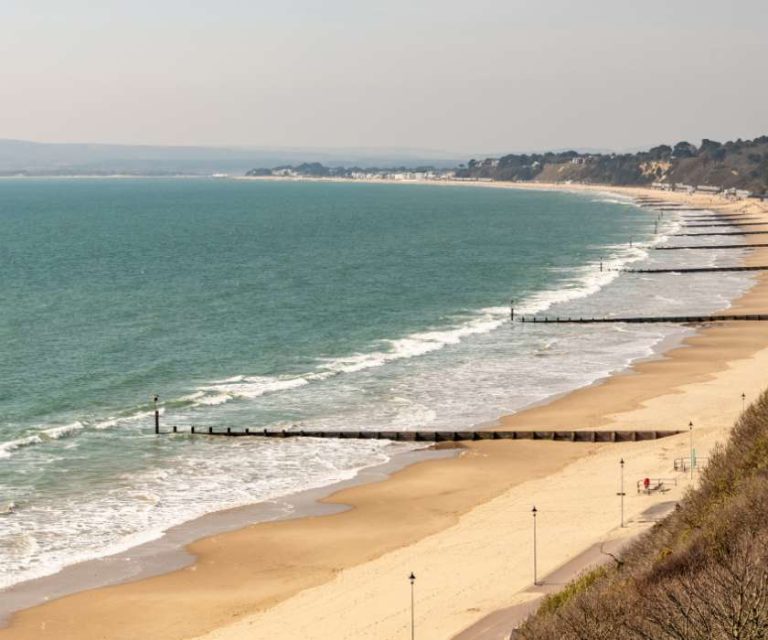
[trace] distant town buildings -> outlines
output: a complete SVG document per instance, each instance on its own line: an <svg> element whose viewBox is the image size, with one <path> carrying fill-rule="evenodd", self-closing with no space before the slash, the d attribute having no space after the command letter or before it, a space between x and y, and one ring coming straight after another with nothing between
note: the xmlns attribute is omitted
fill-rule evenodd
<svg viewBox="0 0 768 640"><path fill-rule="evenodd" d="M723 187L711 185L690 185L682 183L674 183L654 182L651 186L656 189L667 191L672 191L683 192L691 194L697 193L715 195L722 195L727 198L736 199L744 199L756 197L751 191L747 190L731 188L725 190Z"/></svg>
<svg viewBox="0 0 768 640"><path fill-rule="evenodd" d="M456 170L429 169L419 170L393 169L347 169L338 167L330 168L319 165L311 165L306 168L302 166L294 167L280 167L272 169L255 169L248 172L245 176L252 177L309 178L345 179L366 181L381 180L406 182L451 180L456 178Z"/></svg>

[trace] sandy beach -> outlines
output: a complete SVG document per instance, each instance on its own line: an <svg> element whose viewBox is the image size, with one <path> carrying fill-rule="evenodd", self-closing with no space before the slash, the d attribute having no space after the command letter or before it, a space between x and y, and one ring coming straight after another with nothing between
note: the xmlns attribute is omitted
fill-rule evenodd
<svg viewBox="0 0 768 640"><path fill-rule="evenodd" d="M691 422L696 456L703 457L724 438L742 410L742 393L748 402L764 390L768 358L768 323L741 322L707 326L661 357L635 364L630 370L542 405L499 420L503 428L681 429L687 433L658 441L601 445L527 441L466 443L456 457L413 464L385 480L346 488L322 501L351 507L338 513L256 525L204 539L187 546L197 562L173 573L68 596L18 613L0 633L0 640L49 638L75 640L156 638L168 639L243 640L247 638L384 639L405 637L410 627L409 572L416 573L415 595L417 636L424 640L451 638L490 613L532 597L525 589L532 583L532 505L538 508L538 572L544 576L597 542L637 533L649 525L638 517L652 505L681 498L692 481L687 474L673 471L673 458L689 456ZM715 209L727 214L747 212L768 222L768 205L755 201L728 202L718 197L621 188L571 185L472 183L480 187L608 191ZM768 311L768 277L757 275L754 287L732 306L736 314ZM645 477L667 479L668 492L649 495L636 493L635 483ZM620 528L619 459L625 459L626 528ZM746 264L768 264L768 250L756 247L748 256Z"/></svg>

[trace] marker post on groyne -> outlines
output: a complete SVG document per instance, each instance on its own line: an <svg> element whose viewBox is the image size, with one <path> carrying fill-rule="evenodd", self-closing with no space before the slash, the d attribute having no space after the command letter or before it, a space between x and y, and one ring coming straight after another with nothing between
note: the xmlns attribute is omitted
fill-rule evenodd
<svg viewBox="0 0 768 640"><path fill-rule="evenodd" d="M156 394L153 399L154 405L154 422L155 434L160 434L160 424L159 415L158 402L159 398Z"/></svg>

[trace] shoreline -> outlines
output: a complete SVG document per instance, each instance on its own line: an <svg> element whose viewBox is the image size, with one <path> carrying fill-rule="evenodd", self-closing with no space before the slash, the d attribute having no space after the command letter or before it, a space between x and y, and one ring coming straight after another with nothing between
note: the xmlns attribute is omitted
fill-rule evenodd
<svg viewBox="0 0 768 640"><path fill-rule="evenodd" d="M410 465L425 461L446 458L457 455L459 447L443 447L425 446L410 451L396 453L386 462L361 469L351 478L292 493L273 499L242 506L215 511L171 527L159 537L113 554L81 561L64 567L54 573L23 581L0 590L0 630L6 625L13 614L51 600L98 588L112 586L145 579L186 568L194 564L197 558L186 550L188 546L202 539L240 529L251 525L342 513L348 509L348 505L324 503L324 499L346 488L384 480L394 473Z"/></svg>
<svg viewBox="0 0 768 640"><path fill-rule="evenodd" d="M720 340L729 343L726 350L737 360L749 359L751 353L760 350L754 337L759 335L763 349L768 342L768 331L763 331L759 328L736 328L736 332L723 326L706 328L683 340L683 345L676 347L650 362L641 361L632 364L629 369L582 388L567 393L562 397L551 399L544 406L528 408L513 416L502 417L499 421L505 428L515 426L515 422L524 418L528 427L532 420L538 424L544 424L566 414L573 420L573 415L581 415L582 419L577 426L583 428L599 424L603 426L609 425L614 419L613 415L620 411L624 413L634 411L649 399L669 395L669 390L710 379L727 370L730 360L725 358L713 365L709 358L698 359L697 351L711 349L711 342ZM522 469L527 465L543 462L520 457L519 442L517 452L507 447L474 445L466 446L465 455L447 461L418 463L395 473L388 480L357 486L332 495L319 502L324 505L343 504L351 505L352 509L346 509L340 515L302 518L308 525L325 520L338 522L360 510L370 506L370 501L366 502L366 494L382 492L382 487L391 483L402 484L401 480L405 477L405 483L428 483L427 477L446 473L439 467L455 469L464 474L464 479L473 473L478 477L486 476L488 467L498 463L498 468L505 468L511 460L520 466L520 475L515 479L512 474L499 483L497 478L488 478L489 485L496 481L494 488L486 487L481 495L464 496L463 507L457 507L454 500L449 517L438 523L437 530L425 534L421 529L414 543L412 530L404 537L409 539L400 544L382 551L380 555L370 558L357 558L358 562L348 562L330 572L322 571L297 591L287 587L281 591L281 596L267 596L261 606L273 605L279 601L287 602L290 595L304 593L308 587L335 581L340 570L357 569L361 564L377 561L384 555L398 553L412 545L419 544L431 535L442 532L451 527L449 520L456 524L465 515L475 511L496 499L505 492L512 493L522 485L528 484L537 479L542 481L564 471L590 456L595 456L606 450L605 446L594 446L576 456L574 448L579 445L565 444L570 451L556 451L555 443L540 443L544 447L537 447L527 453L533 453L541 449L552 459L538 469ZM199 550L197 563L191 567L174 572L183 580L199 566L205 565L222 552L214 540L237 537L243 546L248 546L244 540L250 533L255 535L258 528L270 528L271 522L266 525L255 525L242 530L219 536L190 545L190 549L194 554ZM92 595L106 596L111 602L111 597L106 592L115 593L129 586L132 597L142 597L142 585L146 585L146 591L157 596L156 588L163 589L160 585L149 585L175 574L165 574L156 578L95 591ZM687 363L689 367L686 375L674 370L670 376L662 376L662 381L651 385L642 394L625 388L634 386L638 378L659 378L661 369L667 369L670 361ZM0 630L0 637L36 637L24 633L35 629L33 620L35 609L19 613L22 624L16 619L9 630ZM765 288L765 278L757 278L753 287L732 308L753 306L764 308L765 293L756 291ZM49 620L49 613L42 611L52 607L60 612L79 597L71 596L38 608L44 619ZM203 631L223 626L221 619L213 620L209 611L206 624L198 624ZM249 606L238 605L237 617L242 617L245 613L260 609L253 603L255 598L249 597ZM620 188L600 186L589 190L604 193L621 193ZM431 505L427 512L431 511L439 501L440 491L424 499ZM57 637L95 638L81 629L82 635L62 635L63 629L59 629ZM673 200L668 196L685 195L651 191L647 192L667 200ZM499 188L520 188L516 185L505 185L478 183L475 185ZM584 404L590 404L590 399L600 407L594 411L585 411ZM64 624L65 612L53 615L53 619ZM80 605L89 610L87 597L80 597ZM764 252L754 249L747 262L754 260L756 255ZM185 638L194 636L188 635L166 635L162 637ZM491 464L478 460L478 456L492 459ZM749 333L751 337L746 340L735 333ZM577 185L564 185L565 190L573 191ZM124 636L117 633L106 637L133 637L129 634ZM462 483L458 481L456 491L460 493ZM186 632L196 633L185 624ZM458 464L469 460L475 464ZM457 183L472 187L473 183ZM677 387L669 381L678 380ZM114 615L111 620L119 627ZM727 425L721 425L716 428L721 430ZM634 449L646 448L651 445L645 445ZM169 590L163 597L170 598ZM140 634L140 629L133 629L136 634ZM612 382L616 380L626 380L629 382ZM607 445L614 449L620 445ZM717 208L710 203L707 208ZM255 595L251 587L250 596ZM535 185L536 190L543 185ZM666 444L662 441L657 447Z"/></svg>

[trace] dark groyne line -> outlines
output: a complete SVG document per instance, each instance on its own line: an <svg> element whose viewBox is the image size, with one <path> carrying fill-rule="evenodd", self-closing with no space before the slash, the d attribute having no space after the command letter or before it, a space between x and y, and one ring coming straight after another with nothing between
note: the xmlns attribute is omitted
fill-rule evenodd
<svg viewBox="0 0 768 640"><path fill-rule="evenodd" d="M705 224L694 224L686 225L686 228L699 228L720 227L743 226L763 226L768 225L768 222L746 222L734 224L729 223L715 222L717 223Z"/></svg>
<svg viewBox="0 0 768 640"><path fill-rule="evenodd" d="M654 247L654 250L676 250L699 249L711 250L720 249L746 249L764 247L768 247L768 244L764 243L757 243L753 244L720 245L677 246Z"/></svg>
<svg viewBox="0 0 768 640"><path fill-rule="evenodd" d="M706 222L709 221L720 221L745 222L752 221L759 222L761 219L753 216L738 216L716 215L711 216L697 216L683 217L683 220L688 221Z"/></svg>
<svg viewBox="0 0 768 640"><path fill-rule="evenodd" d="M689 237L716 236L736 236L759 235L763 235L768 234L768 231L739 231L737 232L718 232L704 233L700 232L690 233L680 233L672 234L673 237L680 237L685 236Z"/></svg>
<svg viewBox="0 0 768 640"><path fill-rule="evenodd" d="M649 274L658 273L696 273L719 272L761 271L768 270L768 266L735 266L733 267L705 267L683 268L646 269L624 269L623 272L628 273L645 273Z"/></svg>
<svg viewBox="0 0 768 640"><path fill-rule="evenodd" d="M261 430L203 427L180 427L174 426L169 430L161 430L156 426L155 434L177 434L232 437L295 438L352 439L366 439L411 442L450 442L500 440L532 440L582 442L628 442L654 440L684 433L680 430L559 430L473 431L357 431L321 430Z"/></svg>
<svg viewBox="0 0 768 640"><path fill-rule="evenodd" d="M520 322L524 323L561 324L592 324L615 323L680 323L684 324L693 323L707 323L729 321L768 321L768 314L751 314L729 315L719 315L677 316L619 317L587 318L564 318L558 317L554 318L544 317L521 318Z"/></svg>

